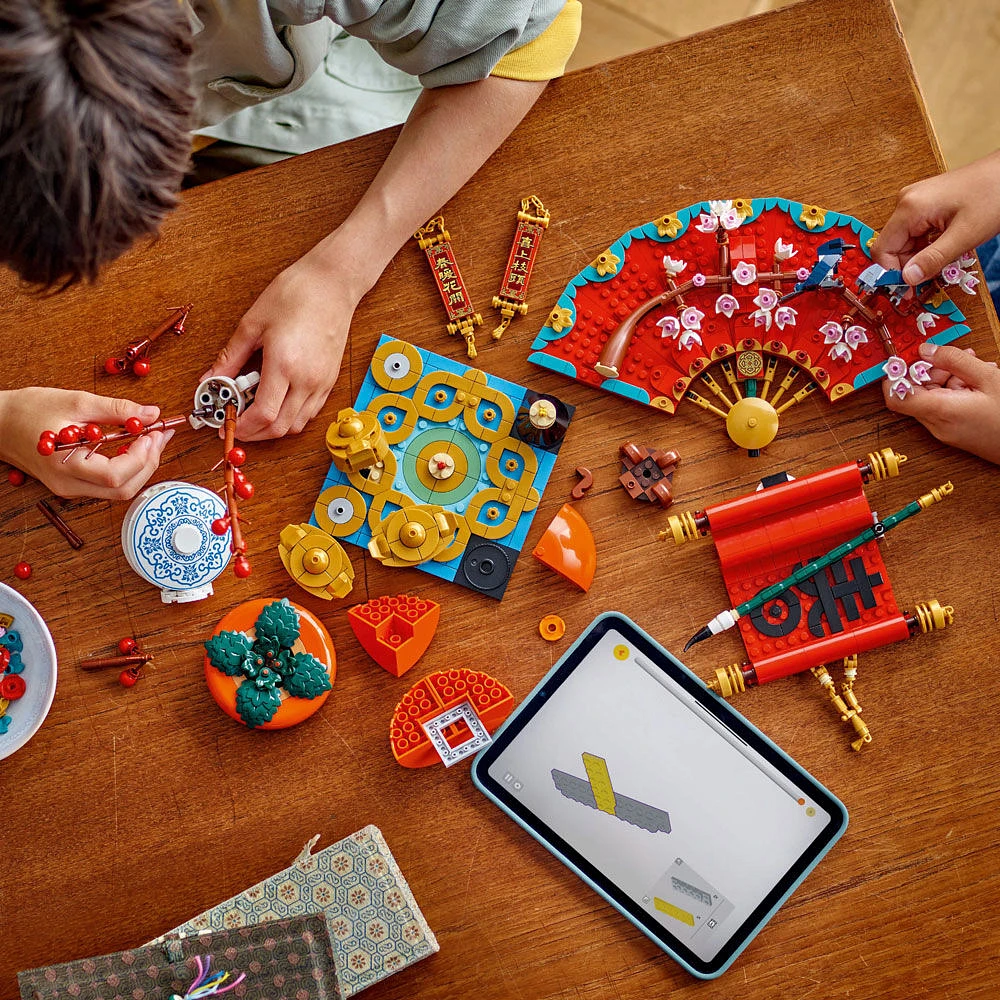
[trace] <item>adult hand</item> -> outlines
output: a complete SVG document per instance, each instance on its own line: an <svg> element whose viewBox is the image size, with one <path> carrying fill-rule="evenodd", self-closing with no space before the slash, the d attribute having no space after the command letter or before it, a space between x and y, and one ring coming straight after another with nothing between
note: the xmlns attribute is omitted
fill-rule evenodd
<svg viewBox="0 0 1000 1000"><path fill-rule="evenodd" d="M996 463L1000 463L1000 371L995 363L978 359L972 351L925 342L920 347L921 357L932 363L931 382L916 388L902 400L889 395L887 382L882 383L887 405L891 410L915 417L939 440Z"/></svg>
<svg viewBox="0 0 1000 1000"><path fill-rule="evenodd" d="M232 337L203 378L219 375L236 377L255 350L263 350L261 377L253 403L239 418L236 435L243 440L262 440L300 432L321 409L338 377L352 316L361 295L350 292L343 275L328 264L322 243L275 277L244 316Z"/></svg>
<svg viewBox="0 0 1000 1000"><path fill-rule="evenodd" d="M132 441L127 452L122 455L95 453L83 445L64 461L66 451L43 457L37 452L37 443L43 430L58 430L65 425L94 423L122 427L128 417L137 416L147 425L159 417L159 407L138 404L129 400L103 397L86 392L37 387L0 392L0 458L42 482L54 493L63 497L89 496L117 500L130 499L145 485L157 468L164 448L173 435L174 430L149 432Z"/></svg>
<svg viewBox="0 0 1000 1000"><path fill-rule="evenodd" d="M905 187L900 194L895 211L881 231L872 249L873 258L887 269L901 269L904 281L911 285L916 285L940 273L945 266L1000 232L1000 150L967 166ZM939 233L925 248L920 249L924 236Z"/></svg>

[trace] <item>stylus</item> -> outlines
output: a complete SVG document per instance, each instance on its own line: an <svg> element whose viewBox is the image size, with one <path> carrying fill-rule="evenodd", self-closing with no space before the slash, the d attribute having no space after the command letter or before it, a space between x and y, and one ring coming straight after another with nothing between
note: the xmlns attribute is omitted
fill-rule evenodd
<svg viewBox="0 0 1000 1000"><path fill-rule="evenodd" d="M830 550L824 555L801 566L781 581L763 589L751 599L735 607L722 612L688 640L684 648L685 652L698 643L733 627L740 618L761 608L768 602L792 587L803 582L869 541L881 538L886 532L911 516L942 500L953 492L953 486L950 481L907 505L899 511L874 524L856 536Z"/></svg>

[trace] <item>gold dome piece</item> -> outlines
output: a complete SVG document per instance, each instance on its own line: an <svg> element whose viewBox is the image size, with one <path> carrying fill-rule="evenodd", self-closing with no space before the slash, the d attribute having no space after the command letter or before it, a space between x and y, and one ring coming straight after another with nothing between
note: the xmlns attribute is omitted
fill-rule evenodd
<svg viewBox="0 0 1000 1000"><path fill-rule="evenodd" d="M356 472L373 467L383 462L390 449L383 428L376 415L368 411L357 411L352 408L346 408L338 413L336 420L330 424L326 436L326 444L337 468L345 473Z"/></svg>
<svg viewBox="0 0 1000 1000"><path fill-rule="evenodd" d="M309 524L289 524L280 532L278 550L283 565L293 580L310 594L328 600L334 597L344 598L352 591L354 576L354 569L345 551L338 541L326 532Z"/></svg>
<svg viewBox="0 0 1000 1000"><path fill-rule="evenodd" d="M386 566L412 566L435 559L443 553L453 542L458 528L458 520L454 514L440 506L414 504L402 508L385 517L374 527L368 547L371 554Z"/></svg>
<svg viewBox="0 0 1000 1000"><path fill-rule="evenodd" d="M726 418L727 433L732 441L741 448L750 449L762 449L773 441L778 431L779 421L777 412L770 402L755 396L748 396L737 401L730 410Z"/></svg>

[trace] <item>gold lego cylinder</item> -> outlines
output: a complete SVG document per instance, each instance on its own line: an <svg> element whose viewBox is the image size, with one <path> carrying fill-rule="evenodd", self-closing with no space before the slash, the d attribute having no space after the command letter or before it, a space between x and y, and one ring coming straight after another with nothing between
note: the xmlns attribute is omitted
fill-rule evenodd
<svg viewBox="0 0 1000 1000"><path fill-rule="evenodd" d="M881 449L877 452L869 453L867 457L867 464L871 471L871 475L877 482L899 475L901 466L907 461L906 456L895 452L889 447Z"/></svg>
<svg viewBox="0 0 1000 1000"><path fill-rule="evenodd" d="M942 606L935 598L927 602L920 602L915 606L914 613L921 632L926 633L944 628L954 624L954 608L950 606Z"/></svg>
<svg viewBox="0 0 1000 1000"><path fill-rule="evenodd" d="M746 685L740 664L733 663L725 667L717 668L715 672L715 678L707 683L707 687L727 699L746 690Z"/></svg>
<svg viewBox="0 0 1000 1000"><path fill-rule="evenodd" d="M696 519L697 515L690 512L685 512L680 515L668 515L668 528L659 532L658 537L661 542L672 538L676 545L680 545L688 541L697 539L701 533Z"/></svg>
<svg viewBox="0 0 1000 1000"><path fill-rule="evenodd" d="M932 489L929 493L925 494L918 498L917 502L922 509L926 509L935 503L940 502L954 492L953 484L949 481L939 487Z"/></svg>

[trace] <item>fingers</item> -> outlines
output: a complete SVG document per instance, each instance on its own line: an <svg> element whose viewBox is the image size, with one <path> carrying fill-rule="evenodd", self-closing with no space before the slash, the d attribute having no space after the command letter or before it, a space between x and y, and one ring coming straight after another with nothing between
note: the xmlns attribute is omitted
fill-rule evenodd
<svg viewBox="0 0 1000 1000"><path fill-rule="evenodd" d="M286 407L290 407L289 397L298 395L290 386L289 379L278 370L271 370L265 357L261 378L253 402L239 418L236 431L238 438L245 441L263 440L281 436L287 430L303 401L300 397L295 403L295 409L292 413ZM284 426L284 431L279 431L279 419Z"/></svg>
<svg viewBox="0 0 1000 1000"><path fill-rule="evenodd" d="M219 375L235 378L253 353L261 347L263 328L258 324L244 317L231 338L217 357L208 371L204 373L199 381L203 381L207 378Z"/></svg>
<svg viewBox="0 0 1000 1000"><path fill-rule="evenodd" d="M961 216L957 216L939 238L912 256L902 269L902 275L905 282L914 286L940 273L946 266L976 245L976 234L971 225L967 224Z"/></svg>
<svg viewBox="0 0 1000 1000"><path fill-rule="evenodd" d="M139 404L127 399L106 397L88 394L89 398L86 403L86 409L89 421L117 426L124 426L125 421L130 417L137 416L145 426L152 423L160 416L159 406Z"/></svg>
<svg viewBox="0 0 1000 1000"><path fill-rule="evenodd" d="M951 388L953 378L962 386L980 389L999 377L995 364L978 359L974 353L956 347L925 342L920 347L920 357L932 363L935 369L948 375L942 383L939 376L932 379L938 384L948 384Z"/></svg>
<svg viewBox="0 0 1000 1000"><path fill-rule="evenodd" d="M125 454L109 457L97 452L92 453L84 447L78 449L64 462L58 461L56 468L50 465L51 473L45 484L62 497L87 496L115 500L131 499L151 477L158 467L163 450L174 434L174 430L147 432L133 442Z"/></svg>

